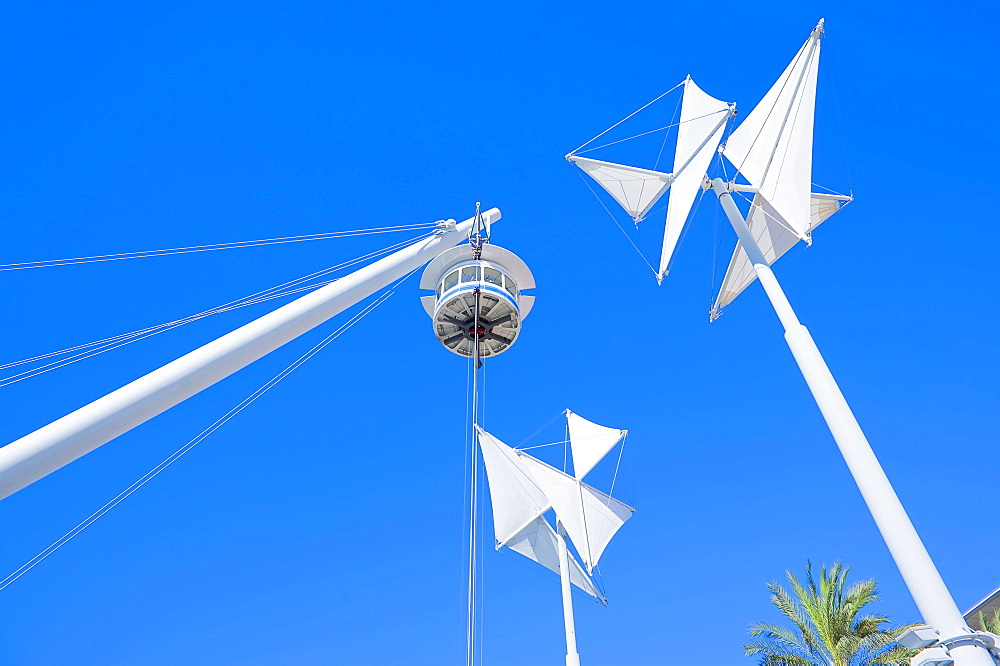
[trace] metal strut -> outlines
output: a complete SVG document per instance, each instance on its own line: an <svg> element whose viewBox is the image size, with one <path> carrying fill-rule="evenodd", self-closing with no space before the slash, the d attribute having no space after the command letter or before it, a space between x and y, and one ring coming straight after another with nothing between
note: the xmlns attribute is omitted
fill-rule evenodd
<svg viewBox="0 0 1000 666"><path fill-rule="evenodd" d="M474 222L469 232L469 243L472 249L473 257L477 261L481 259L483 245L489 242L490 238L490 222L489 218L482 215L480 208L481 204L477 201L476 206L476 213L474 218Z"/></svg>

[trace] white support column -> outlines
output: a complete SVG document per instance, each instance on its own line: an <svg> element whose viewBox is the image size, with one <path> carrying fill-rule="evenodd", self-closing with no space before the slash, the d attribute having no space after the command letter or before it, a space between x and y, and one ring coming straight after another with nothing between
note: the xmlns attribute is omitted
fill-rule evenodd
<svg viewBox="0 0 1000 666"><path fill-rule="evenodd" d="M580 658L577 651L575 625L572 602L572 588L570 578L570 567L566 533L564 528L557 518L557 526L559 549L559 563L567 649L566 666L581 666Z"/></svg>
<svg viewBox="0 0 1000 666"><path fill-rule="evenodd" d="M111 393L5 446L0 449L0 499L8 496L223 379L310 330L419 267L466 238L475 220L471 218L456 225L440 229L433 237L417 241L401 250L279 308L272 312L195 350ZM493 222L500 219L500 211L494 208L482 214Z"/></svg>
<svg viewBox="0 0 1000 666"><path fill-rule="evenodd" d="M949 649L956 666L996 666L987 649L993 642L985 636L976 635L967 625L890 483L850 408L807 329L800 324L788 300L767 263L743 217L732 198L727 184L721 179L714 179L712 186L751 263L785 331L785 339L896 564L925 622L935 629L944 644L953 643Z"/></svg>

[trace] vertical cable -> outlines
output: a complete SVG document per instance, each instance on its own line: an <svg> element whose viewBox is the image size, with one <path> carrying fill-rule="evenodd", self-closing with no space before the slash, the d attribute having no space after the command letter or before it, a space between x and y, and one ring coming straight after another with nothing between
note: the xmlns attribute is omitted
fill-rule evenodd
<svg viewBox="0 0 1000 666"><path fill-rule="evenodd" d="M476 429L479 424L479 372L481 365L479 354L479 331L480 293L478 287L475 292L472 358L471 430L472 436L470 483L468 572L467 641L467 666L475 666L476 656L476 642L478 607L477 601L478 563L478 553L477 549L479 538L478 529L479 461L478 433Z"/></svg>

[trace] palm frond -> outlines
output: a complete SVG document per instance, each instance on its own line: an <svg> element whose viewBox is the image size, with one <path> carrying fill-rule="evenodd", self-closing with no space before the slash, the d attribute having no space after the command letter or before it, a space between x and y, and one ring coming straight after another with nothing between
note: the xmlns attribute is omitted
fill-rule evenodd
<svg viewBox="0 0 1000 666"><path fill-rule="evenodd" d="M880 614L862 614L863 609L879 599L876 582L872 578L847 585L850 568L837 561L831 567L821 566L816 577L811 562L807 561L805 578L801 580L791 571L787 571L788 590L774 580L767 585L773 605L792 623L791 629L768 623L759 623L749 628L750 636L760 639L743 645L746 655L760 655L761 666L891 666L906 664L915 651L908 650L895 642L895 636L914 625L890 628L888 616ZM995 619L1000 623L1000 612Z"/></svg>

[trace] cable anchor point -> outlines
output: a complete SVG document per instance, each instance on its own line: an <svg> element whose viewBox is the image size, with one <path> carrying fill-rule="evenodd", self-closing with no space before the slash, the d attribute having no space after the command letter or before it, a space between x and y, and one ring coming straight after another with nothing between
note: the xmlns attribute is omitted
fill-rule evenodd
<svg viewBox="0 0 1000 666"><path fill-rule="evenodd" d="M435 224L434 236L441 236L448 232L454 231L456 229L457 223L455 219L449 219L445 220L438 220Z"/></svg>

